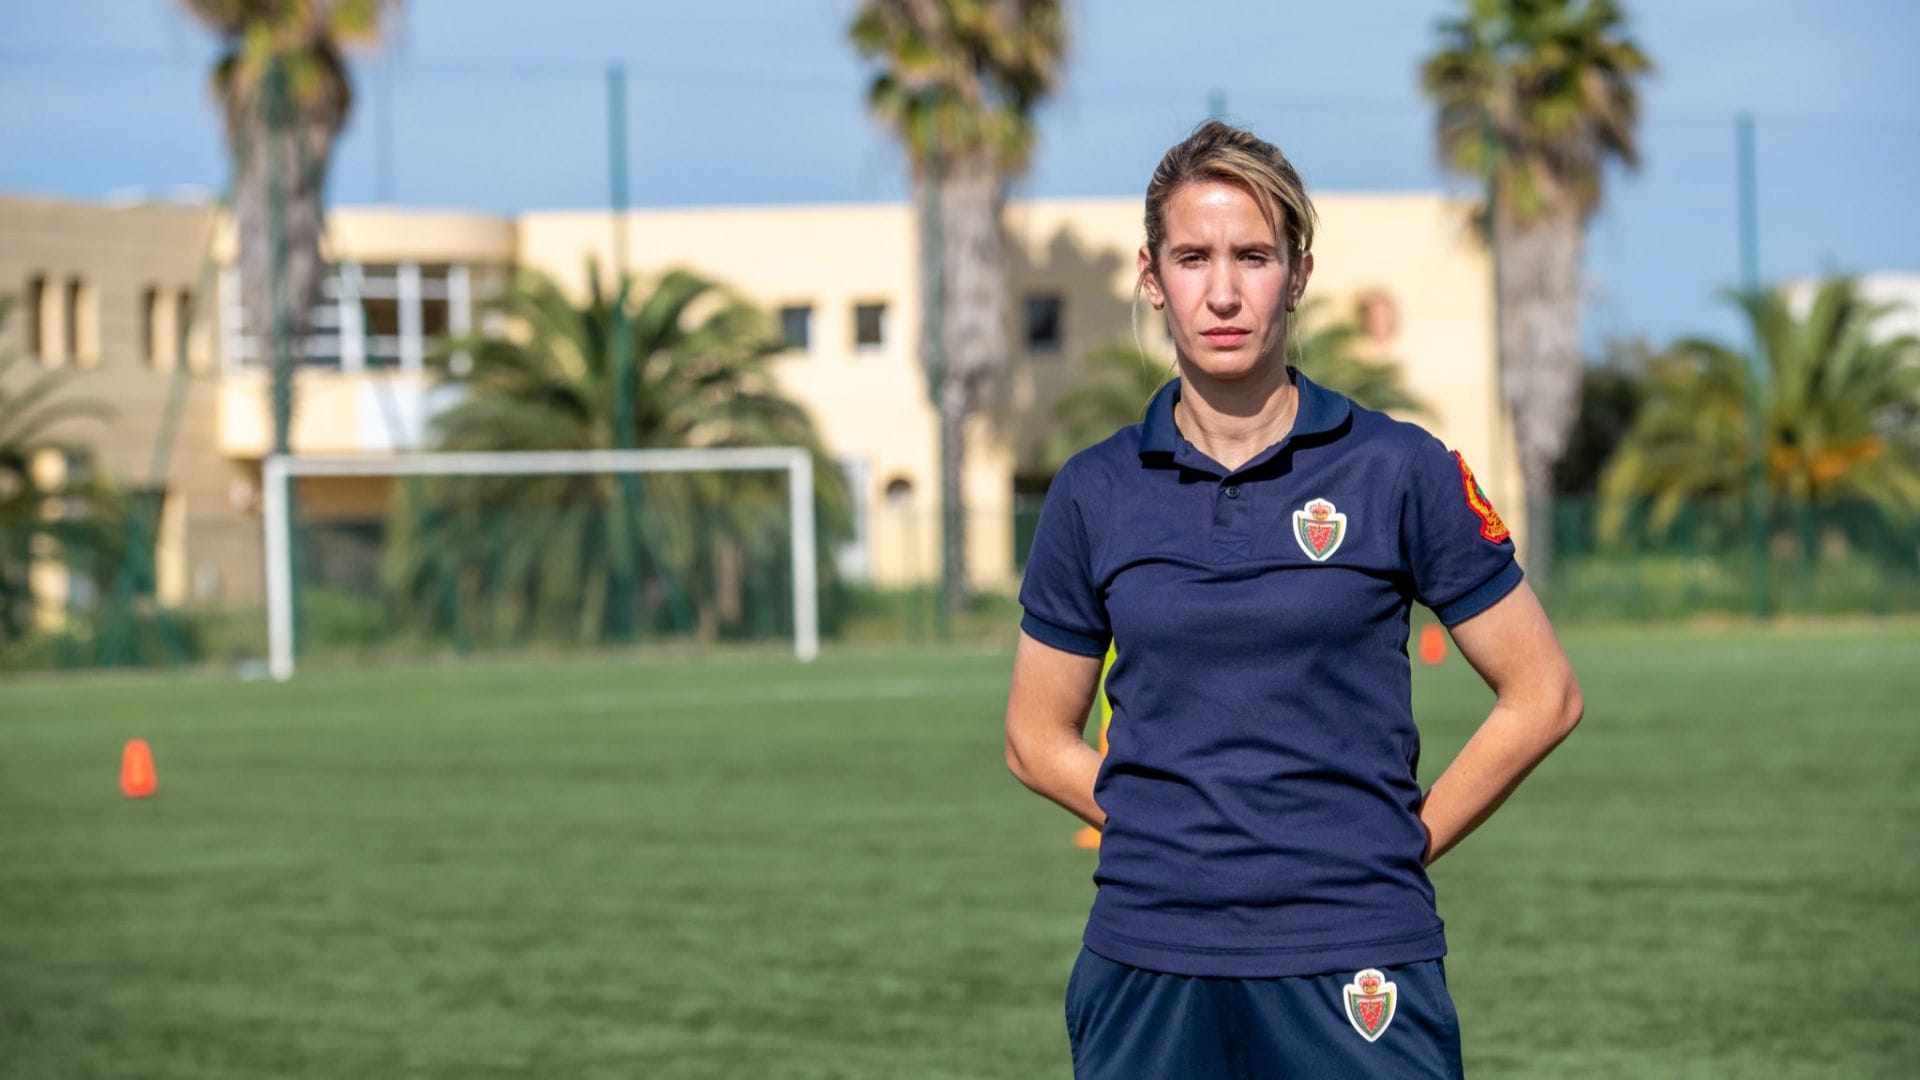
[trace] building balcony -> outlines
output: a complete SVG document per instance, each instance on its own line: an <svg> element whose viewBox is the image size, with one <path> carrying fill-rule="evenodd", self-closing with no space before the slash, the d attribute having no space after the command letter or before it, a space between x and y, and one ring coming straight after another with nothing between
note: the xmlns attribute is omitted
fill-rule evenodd
<svg viewBox="0 0 1920 1080"><path fill-rule="evenodd" d="M427 372L369 369L356 371L304 366L294 372L292 421L288 444L294 453L304 455L385 454L426 447L431 419L459 398L457 387L435 387ZM219 381L218 417L219 449L229 459L255 460L271 453L274 442L271 374L261 369L240 369L227 371Z"/></svg>

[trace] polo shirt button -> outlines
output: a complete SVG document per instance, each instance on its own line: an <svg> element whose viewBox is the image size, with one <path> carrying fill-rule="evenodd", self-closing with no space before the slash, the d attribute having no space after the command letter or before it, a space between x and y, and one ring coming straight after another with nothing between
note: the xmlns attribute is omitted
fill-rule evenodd
<svg viewBox="0 0 1920 1080"><path fill-rule="evenodd" d="M1225 495L1230 499L1237 499L1240 495L1240 488L1236 485L1228 485L1224 491Z"/></svg>

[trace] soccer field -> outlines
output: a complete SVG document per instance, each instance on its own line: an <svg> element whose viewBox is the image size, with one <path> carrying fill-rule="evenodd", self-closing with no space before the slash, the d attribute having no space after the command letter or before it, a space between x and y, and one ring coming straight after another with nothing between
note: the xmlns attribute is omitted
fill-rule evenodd
<svg viewBox="0 0 1920 1080"><path fill-rule="evenodd" d="M0 1074L9 1077L1067 1077L1061 997L1092 891L1093 855L1070 845L1078 822L1019 786L1003 769L1000 726L1010 654L961 650L830 653L809 668L773 654L305 674L290 686L140 675L0 683ZM1587 721L1492 822L1434 869L1472 1077L1907 1077L1920 1070L1920 624L1787 631L1623 629L1568 634L1588 700ZM1490 696L1457 657L1417 675L1417 715L1426 734L1422 780L1430 783L1485 712ZM121 742L137 735L153 743L160 794L128 802L115 787Z"/></svg>

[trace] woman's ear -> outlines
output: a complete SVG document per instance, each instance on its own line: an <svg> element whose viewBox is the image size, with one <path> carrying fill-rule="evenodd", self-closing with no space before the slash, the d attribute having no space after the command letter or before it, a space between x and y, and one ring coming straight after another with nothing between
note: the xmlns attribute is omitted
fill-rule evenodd
<svg viewBox="0 0 1920 1080"><path fill-rule="evenodd" d="M1164 309L1165 298L1153 269L1151 253L1146 246L1142 245L1137 254L1137 274L1142 289L1152 306L1157 310Z"/></svg>
<svg viewBox="0 0 1920 1080"><path fill-rule="evenodd" d="M1313 256L1311 252L1301 253L1296 262L1295 269L1288 284L1287 311L1295 311L1302 299L1314 266Z"/></svg>

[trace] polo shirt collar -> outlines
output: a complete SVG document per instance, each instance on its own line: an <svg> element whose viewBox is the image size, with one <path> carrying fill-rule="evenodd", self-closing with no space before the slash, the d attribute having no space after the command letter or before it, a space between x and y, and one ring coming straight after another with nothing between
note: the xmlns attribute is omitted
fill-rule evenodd
<svg viewBox="0 0 1920 1080"><path fill-rule="evenodd" d="M1333 431L1346 421L1351 412L1351 403L1345 396L1317 385L1289 364L1288 371L1299 395L1298 409L1291 431L1280 443L1256 456L1244 469L1268 458L1273 450L1299 437ZM1139 440L1139 452L1142 457L1152 454L1177 455L1182 441L1174 420L1174 407L1180 398L1181 380L1176 378L1163 386L1148 405Z"/></svg>

